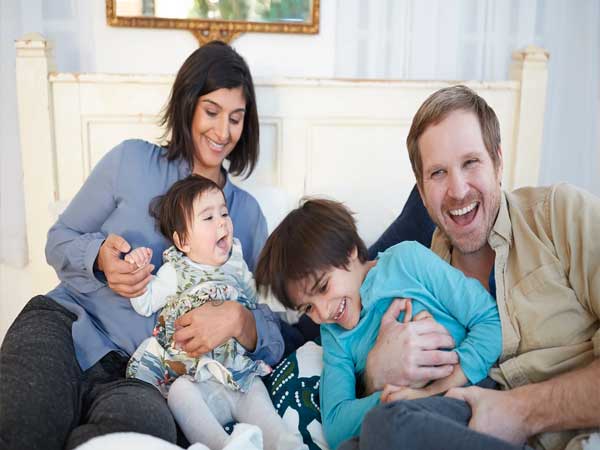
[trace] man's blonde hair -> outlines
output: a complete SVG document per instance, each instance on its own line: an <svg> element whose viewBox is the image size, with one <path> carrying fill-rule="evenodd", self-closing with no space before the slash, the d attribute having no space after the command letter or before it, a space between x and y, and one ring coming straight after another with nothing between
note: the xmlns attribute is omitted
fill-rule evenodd
<svg viewBox="0 0 600 450"><path fill-rule="evenodd" d="M452 111L461 110L471 112L477 117L486 149L491 158L495 168L499 169L500 163L499 149L501 144L500 129L498 119L494 111L483 98L478 95L471 89L463 85L457 85L438 90L425 100L415 115L406 141L409 157L418 185L422 187L423 178L422 167L422 160L418 144L418 140L429 126L438 124L448 116Z"/></svg>

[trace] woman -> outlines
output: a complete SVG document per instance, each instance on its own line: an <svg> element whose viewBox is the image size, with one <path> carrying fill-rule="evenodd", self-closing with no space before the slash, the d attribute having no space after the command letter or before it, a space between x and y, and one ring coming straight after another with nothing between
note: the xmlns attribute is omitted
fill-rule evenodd
<svg viewBox="0 0 600 450"><path fill-rule="evenodd" d="M229 173L250 175L258 159L258 120L252 79L246 63L230 46L215 41L193 52L179 70L162 121L171 137L164 148L139 140L125 141L108 153L96 166L78 193L49 232L46 253L48 261L56 270L61 283L45 296L33 297L9 329L0 352L0 441L2 448L72 448L96 436L118 431L133 431L154 435L172 442L176 440L175 423L161 394L149 384L123 377L128 357L145 337L150 335L156 318L139 316L131 307L128 299L144 292L154 268L161 264L162 252L169 244L159 233L148 213L148 205L153 198L164 193L172 183L193 173L210 178L223 188L237 236L242 243L244 256L251 270L266 238L266 221L255 199L248 193L232 185L222 164L229 159ZM275 317L266 306L251 312L236 302L225 302L218 307L193 310L179 319L175 340L190 355L203 354L233 337L247 349L251 357L273 364L282 356L283 342ZM143 245L153 249L153 264L138 271L122 259L122 254Z"/></svg>

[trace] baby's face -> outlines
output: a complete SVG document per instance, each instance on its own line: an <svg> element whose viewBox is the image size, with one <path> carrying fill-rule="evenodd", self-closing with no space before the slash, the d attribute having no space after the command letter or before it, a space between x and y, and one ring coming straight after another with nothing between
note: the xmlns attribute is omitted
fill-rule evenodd
<svg viewBox="0 0 600 450"><path fill-rule="evenodd" d="M221 192L217 190L208 190L194 200L192 219L185 244L182 249L191 260L198 263L216 266L220 266L228 260L232 246L233 234L233 227L224 198Z"/></svg>
<svg viewBox="0 0 600 450"><path fill-rule="evenodd" d="M334 323L348 330L352 329L359 323L361 307L360 287L364 279L364 271L357 257L353 253L347 265L347 269L333 267L315 277L311 277L298 281L292 281L287 284L287 291L290 298L295 305L297 310L306 314L316 323Z"/></svg>

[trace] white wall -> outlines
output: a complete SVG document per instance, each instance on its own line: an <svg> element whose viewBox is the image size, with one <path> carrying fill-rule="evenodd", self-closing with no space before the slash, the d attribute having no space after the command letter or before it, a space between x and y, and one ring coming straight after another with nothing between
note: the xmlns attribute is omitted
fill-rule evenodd
<svg viewBox="0 0 600 450"><path fill-rule="evenodd" d="M175 73L183 61L199 44L189 31L111 27L106 24L104 2L96 1L86 7L92 8L84 14L90 18L89 22L92 27L92 32L89 38L89 48L94 53L88 62L83 55L81 71L120 73ZM266 76L333 77L335 58L335 16L336 2L332 0L321 1L320 34L313 35L254 33L242 35L231 43L247 61L255 77Z"/></svg>
<svg viewBox="0 0 600 450"><path fill-rule="evenodd" d="M19 3L6 0L0 0L0 152L0 262L11 261L13 265L21 266L26 263L25 255L26 247L25 237L23 231L25 225L23 204L24 198L22 183L22 175L16 106L15 60L14 39L21 31L21 23L13 19L20 16Z"/></svg>

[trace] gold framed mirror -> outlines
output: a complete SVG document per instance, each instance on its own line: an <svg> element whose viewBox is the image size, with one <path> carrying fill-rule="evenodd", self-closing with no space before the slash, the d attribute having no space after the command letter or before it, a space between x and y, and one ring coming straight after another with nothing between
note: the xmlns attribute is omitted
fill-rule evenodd
<svg viewBox="0 0 600 450"><path fill-rule="evenodd" d="M106 0L107 23L111 26L186 29L191 31L196 37L201 45L215 39L229 42L240 34L246 32L317 34L319 30L319 0Z"/></svg>

